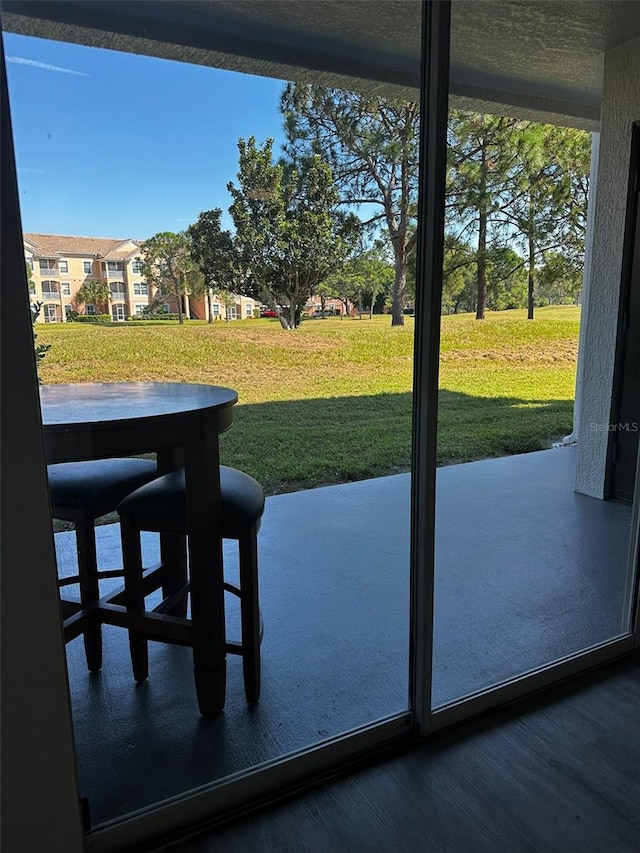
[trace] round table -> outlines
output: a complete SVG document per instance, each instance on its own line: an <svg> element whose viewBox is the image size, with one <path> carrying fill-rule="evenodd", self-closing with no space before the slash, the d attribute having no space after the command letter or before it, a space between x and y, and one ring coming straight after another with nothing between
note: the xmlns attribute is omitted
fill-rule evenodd
<svg viewBox="0 0 640 853"><path fill-rule="evenodd" d="M215 520L220 518L219 434L231 426L237 393L230 389L216 386L175 383L134 383L96 383L41 386L40 396L47 463L88 460L153 452L157 453L159 474L184 465L188 532L190 540L190 580L194 673L199 706L203 715L216 715L225 706L226 652L222 543ZM103 598L96 617L109 624L126 624L126 609Z"/></svg>

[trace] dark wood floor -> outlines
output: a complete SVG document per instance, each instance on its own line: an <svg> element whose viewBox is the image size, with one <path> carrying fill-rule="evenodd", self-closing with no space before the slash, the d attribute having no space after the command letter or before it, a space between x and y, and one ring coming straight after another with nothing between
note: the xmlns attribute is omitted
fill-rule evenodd
<svg viewBox="0 0 640 853"><path fill-rule="evenodd" d="M344 851L451 851L455 853L517 853L521 851L557 851L561 853L635 853L640 850L640 659L636 655L526 701L439 735L411 752L304 794L298 798L211 833L164 849L184 853L236 853L240 851L321 851L329 853Z"/></svg>

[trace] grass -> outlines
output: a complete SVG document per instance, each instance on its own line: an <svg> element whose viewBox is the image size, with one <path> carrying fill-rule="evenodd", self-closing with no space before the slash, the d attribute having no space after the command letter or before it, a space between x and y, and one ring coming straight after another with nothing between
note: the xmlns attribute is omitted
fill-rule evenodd
<svg viewBox="0 0 640 853"><path fill-rule="evenodd" d="M388 316L369 319L308 321L296 332L284 332L274 320L253 320L228 323L149 326L38 325L38 341L53 345L40 369L43 383L102 381L176 381L209 383L234 387L240 395L233 428L220 438L223 461L257 476L270 494L406 471L410 466L413 318L408 318L404 328L391 328ZM547 448L552 440L571 431L579 318L577 307L541 308L532 323L522 310L496 313L477 323L470 314L442 318L438 452L440 464Z"/></svg>

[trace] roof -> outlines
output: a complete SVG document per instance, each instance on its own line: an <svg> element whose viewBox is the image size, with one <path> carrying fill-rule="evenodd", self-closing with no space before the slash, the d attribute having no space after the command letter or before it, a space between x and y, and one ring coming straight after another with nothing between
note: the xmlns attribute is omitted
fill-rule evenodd
<svg viewBox="0 0 640 853"><path fill-rule="evenodd" d="M67 235L24 233L24 237L29 249L37 255L44 257L63 257L67 255L89 255L93 257L108 260L122 260L139 254L139 247L142 242L128 238L124 240L120 239Z"/></svg>
<svg viewBox="0 0 640 853"><path fill-rule="evenodd" d="M33 0L2 0L3 26L6 31L189 62L269 77L351 89L373 95L417 99L420 75L421 7L419 0L315 0L306 3L289 0L167 0L160 2L98 0L44 3ZM640 0L452 0L450 87L452 106L598 130L605 53L640 35Z"/></svg>

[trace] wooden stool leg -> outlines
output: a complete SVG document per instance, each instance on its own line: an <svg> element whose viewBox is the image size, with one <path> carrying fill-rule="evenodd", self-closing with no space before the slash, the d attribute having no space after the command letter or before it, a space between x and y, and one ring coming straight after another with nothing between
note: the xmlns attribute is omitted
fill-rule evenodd
<svg viewBox="0 0 640 853"><path fill-rule="evenodd" d="M241 620L243 659L243 673L246 699L249 704L256 704L260 695L260 619L258 585L258 567L257 532L254 526L250 531L239 539L239 549Z"/></svg>
<svg viewBox="0 0 640 853"><path fill-rule="evenodd" d="M171 566L168 576L162 588L164 599L176 593L186 585L188 579L187 564L186 535L178 533L166 533L160 533L160 543L161 561L163 565ZM187 595L185 595L176 606L167 612L171 615L184 618L187 614Z"/></svg>
<svg viewBox="0 0 640 853"><path fill-rule="evenodd" d="M120 519L126 606L133 613L143 613L145 609L141 539L140 533L128 518L124 517ZM148 642L144 633L129 628L129 644L134 677L137 682L143 682L148 676Z"/></svg>
<svg viewBox="0 0 640 853"><path fill-rule="evenodd" d="M99 599L99 589L94 518L81 512L75 520L75 530L77 550L78 570L78 579L82 604L89 605L97 603ZM88 669L93 672L101 669L102 663L102 643L101 626L96 612L89 621L84 631L84 638L85 652Z"/></svg>

